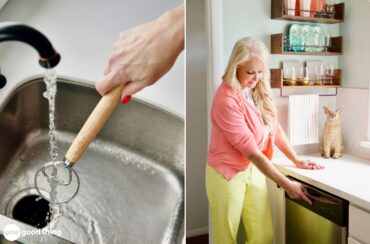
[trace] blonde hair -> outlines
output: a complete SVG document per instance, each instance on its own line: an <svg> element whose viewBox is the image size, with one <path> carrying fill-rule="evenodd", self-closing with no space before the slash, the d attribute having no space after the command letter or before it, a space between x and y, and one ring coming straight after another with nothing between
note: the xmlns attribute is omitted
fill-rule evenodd
<svg viewBox="0 0 370 244"><path fill-rule="evenodd" d="M252 89L252 93L256 106L260 109L263 121L268 126L273 129L274 120L278 119L277 118L277 111L272 101L271 89L270 84L270 72L267 64L269 52L266 46L262 42L255 39L249 37L245 37L238 40L235 44L233 49L227 66L224 74L222 78L225 82L235 90L242 90L242 86L237 78L237 72L238 66L252 59L253 58L257 58L262 61L263 65L263 74L261 79L257 82L256 86Z"/></svg>

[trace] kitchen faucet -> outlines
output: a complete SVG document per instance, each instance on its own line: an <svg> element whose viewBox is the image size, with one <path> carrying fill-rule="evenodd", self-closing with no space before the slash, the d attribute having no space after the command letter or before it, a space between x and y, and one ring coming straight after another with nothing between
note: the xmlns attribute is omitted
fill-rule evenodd
<svg viewBox="0 0 370 244"><path fill-rule="evenodd" d="M0 42L7 41L20 41L28 44L35 48L38 52L40 57L39 58L39 63L42 67L47 68L53 68L58 64L60 60L60 56L55 50L50 42L42 33L35 29L29 26L13 22L4 22L0 24Z"/></svg>

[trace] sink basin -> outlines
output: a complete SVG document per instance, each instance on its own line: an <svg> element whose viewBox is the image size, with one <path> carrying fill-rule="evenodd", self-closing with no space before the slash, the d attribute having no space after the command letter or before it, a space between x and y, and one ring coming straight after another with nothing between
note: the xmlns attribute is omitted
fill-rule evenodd
<svg viewBox="0 0 370 244"><path fill-rule="evenodd" d="M76 198L69 203L60 205L59 209L62 214L57 223L53 223L53 228L60 230L62 239L73 242L81 243L180 243L184 237L184 124L182 119L164 110L139 100L134 99L124 106L118 105L105 125L79 162L74 167L81 180L80 190ZM42 95L46 87L40 77L24 83L14 91L0 109L0 215L13 218L14 204L23 197L34 194L34 174L39 167L50 160L48 132L48 102ZM60 161L63 157L69 146L100 98L93 86L77 81L58 79L57 89L55 121L57 130L57 141Z"/></svg>

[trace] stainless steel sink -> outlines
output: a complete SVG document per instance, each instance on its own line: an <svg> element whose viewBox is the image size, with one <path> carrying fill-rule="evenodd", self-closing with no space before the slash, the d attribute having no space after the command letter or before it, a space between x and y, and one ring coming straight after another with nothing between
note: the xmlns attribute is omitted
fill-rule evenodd
<svg viewBox="0 0 370 244"><path fill-rule="evenodd" d="M118 105L110 118L75 168L81 178L81 188L76 198L69 203L59 207L63 214L54 228L61 230L62 238L72 242L83 243L181 243L184 236L184 124L182 119L155 106L134 99L124 107ZM46 90L41 78L25 83L15 90L0 109L0 214L12 217L12 207L21 196L32 193L34 175L38 167L51 160L48 150L48 111L47 100L41 95ZM56 103L56 121L59 159L61 159L77 133L101 97L92 86L74 81L59 79Z"/></svg>

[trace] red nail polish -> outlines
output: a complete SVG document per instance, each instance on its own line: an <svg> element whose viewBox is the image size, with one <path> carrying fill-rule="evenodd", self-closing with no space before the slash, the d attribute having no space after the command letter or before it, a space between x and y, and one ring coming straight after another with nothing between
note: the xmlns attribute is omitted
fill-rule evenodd
<svg viewBox="0 0 370 244"><path fill-rule="evenodd" d="M131 99L131 95L128 95L123 98L121 103L123 104L121 105L124 105L128 103Z"/></svg>

